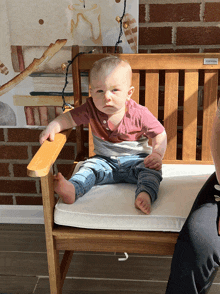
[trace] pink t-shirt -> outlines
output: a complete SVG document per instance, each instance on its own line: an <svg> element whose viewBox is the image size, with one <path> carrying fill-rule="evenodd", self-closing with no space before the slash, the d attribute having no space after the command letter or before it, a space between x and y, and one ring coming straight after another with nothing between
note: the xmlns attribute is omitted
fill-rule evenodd
<svg viewBox="0 0 220 294"><path fill-rule="evenodd" d="M90 123L92 132L95 136L105 141L108 141L113 143L117 143L125 141L137 141L143 136L150 138L152 138L164 131L164 127L162 125L153 115L147 108L138 104L132 99L128 101L127 107L127 111L124 116L117 128L115 130L111 131L108 126L108 115L98 110L95 106L91 97L89 97L86 102L81 106L74 109L70 111L73 119L77 125L86 124Z"/></svg>
<svg viewBox="0 0 220 294"><path fill-rule="evenodd" d="M129 100L127 106L127 110L123 118L117 128L112 131L108 126L108 115L98 110L95 106L91 97L89 97L85 104L70 111L73 119L77 125L86 124L90 123L93 136L94 146L94 151L97 155L112 156L118 156L145 153L149 154L152 152L152 148L148 144L148 138L152 138L164 131L164 127L162 125L147 108L138 104L133 100Z"/></svg>

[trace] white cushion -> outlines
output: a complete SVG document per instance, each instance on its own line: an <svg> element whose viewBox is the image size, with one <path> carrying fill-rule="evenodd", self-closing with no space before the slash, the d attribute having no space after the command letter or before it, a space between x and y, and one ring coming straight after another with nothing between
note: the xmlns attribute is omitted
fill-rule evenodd
<svg viewBox="0 0 220 294"><path fill-rule="evenodd" d="M183 225L186 218L190 211L194 201L199 191L207 179L215 170L214 165L177 165L163 164L163 180L160 186L158 198L152 207L152 211L150 215L146 215L134 207L134 197L136 185L130 184L113 184L93 187L89 192L79 199L73 204L64 204L60 199L55 208L54 220L56 224L67 226L94 229L128 230L151 231L164 231L179 232Z"/></svg>

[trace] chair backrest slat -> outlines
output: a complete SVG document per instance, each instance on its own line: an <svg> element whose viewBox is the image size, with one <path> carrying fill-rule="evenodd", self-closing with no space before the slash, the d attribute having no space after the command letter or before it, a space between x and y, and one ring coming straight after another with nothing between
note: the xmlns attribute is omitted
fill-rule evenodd
<svg viewBox="0 0 220 294"><path fill-rule="evenodd" d="M158 108L159 90L159 71L157 70L153 71L146 71L145 74L145 105L151 112L157 119L158 117Z"/></svg>
<svg viewBox="0 0 220 294"><path fill-rule="evenodd" d="M89 146L89 157L91 157L95 155L94 151L93 136L91 131L91 127L89 124L89 135L87 136L89 136L88 140Z"/></svg>
<svg viewBox="0 0 220 294"><path fill-rule="evenodd" d="M209 59L220 59L220 53L207 53L203 54L199 53L195 54L183 53L177 54L173 53L169 54L163 53L165 54L116 54L121 58L129 62L133 70L158 70L156 69L165 70L173 70L177 69L181 70L192 69L208 69L206 68L220 69L220 63L212 65L212 64L204 65L204 58ZM93 63L97 60L106 56L106 54L84 54L79 57L79 67L83 70L87 70L91 68Z"/></svg>
<svg viewBox="0 0 220 294"><path fill-rule="evenodd" d="M133 95L132 94L132 98L135 102L139 103L139 97L140 81L140 75L139 71L136 70L132 72L132 85L133 85L135 89Z"/></svg>
<svg viewBox="0 0 220 294"><path fill-rule="evenodd" d="M90 124L89 125L88 140L88 144L89 150L88 154L90 158L91 157L95 155L94 150L93 137ZM91 89L89 84L89 96L91 96ZM88 79L90 82L90 71L88 74Z"/></svg>
<svg viewBox="0 0 220 294"><path fill-rule="evenodd" d="M182 153L182 160L196 160L197 133L197 124L198 102L198 90L199 74L198 70L185 70L184 89L184 93L183 116L183 130Z"/></svg>
<svg viewBox="0 0 220 294"><path fill-rule="evenodd" d="M176 159L177 149L177 125L178 103L178 92L179 76L179 72L174 70L168 70L166 71L165 72L165 82L164 103L164 126L166 130L167 134L167 150L164 159L169 159L174 160Z"/></svg>
<svg viewBox="0 0 220 294"><path fill-rule="evenodd" d="M73 80L74 96L75 97L77 97L78 98L74 100L74 107L77 107L82 104L81 87L81 81L79 68L79 64L78 59L75 59L72 64L72 70L74 74L72 76ZM78 54L79 52L79 47L77 46L73 46L72 49L72 56L74 56Z"/></svg>
<svg viewBox="0 0 220 294"><path fill-rule="evenodd" d="M73 79L74 99L74 107L77 107L81 105L82 103L81 86L81 82L80 73L79 64L77 59L75 59L72 64L72 71L74 74L72 75ZM84 135L83 126L79 126L77 127L76 128L76 136L77 152L79 153L83 152L84 148ZM78 54L79 52L79 47L77 46L73 46L72 49L72 56L74 56ZM77 99L74 98L78 97L77 98Z"/></svg>
<svg viewBox="0 0 220 294"><path fill-rule="evenodd" d="M212 128L213 121L217 107L218 82L218 70L205 70L204 83L204 90L203 111L203 117L202 138L202 160L206 161L208 160L212 160L210 149L211 128Z"/></svg>

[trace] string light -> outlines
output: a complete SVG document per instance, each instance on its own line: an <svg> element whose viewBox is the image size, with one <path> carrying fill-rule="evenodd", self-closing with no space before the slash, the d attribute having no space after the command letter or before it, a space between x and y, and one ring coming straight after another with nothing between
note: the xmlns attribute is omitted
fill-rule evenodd
<svg viewBox="0 0 220 294"><path fill-rule="evenodd" d="M117 48L120 43L122 42L121 39L121 38L123 34L123 29L122 27L123 23L122 23L126 10L126 0L124 0L124 6L123 13L120 19L120 30L118 39L115 45L115 53L117 52Z"/></svg>
<svg viewBox="0 0 220 294"><path fill-rule="evenodd" d="M62 109L64 112L66 107L73 109L71 108L75 108L74 107L65 101L65 99L64 95L65 89L68 83L69 83L68 80L68 74L69 68L70 66L77 57L82 54L88 53L92 53L97 49L94 49L88 52L80 52L76 55L74 57L72 60L68 61L68 65L66 67L65 79L65 83L62 91L62 96L63 104Z"/></svg>

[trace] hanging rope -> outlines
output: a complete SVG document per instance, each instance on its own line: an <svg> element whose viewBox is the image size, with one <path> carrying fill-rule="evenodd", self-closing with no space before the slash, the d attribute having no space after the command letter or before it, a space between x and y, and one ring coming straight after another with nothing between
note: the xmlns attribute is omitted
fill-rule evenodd
<svg viewBox="0 0 220 294"><path fill-rule="evenodd" d="M120 19L120 30L118 39L115 45L115 52L113 53L116 53L118 45L122 42L121 38L123 34L123 27L122 29L123 23L122 23L126 10L126 0L124 0L124 8L123 13Z"/></svg>

